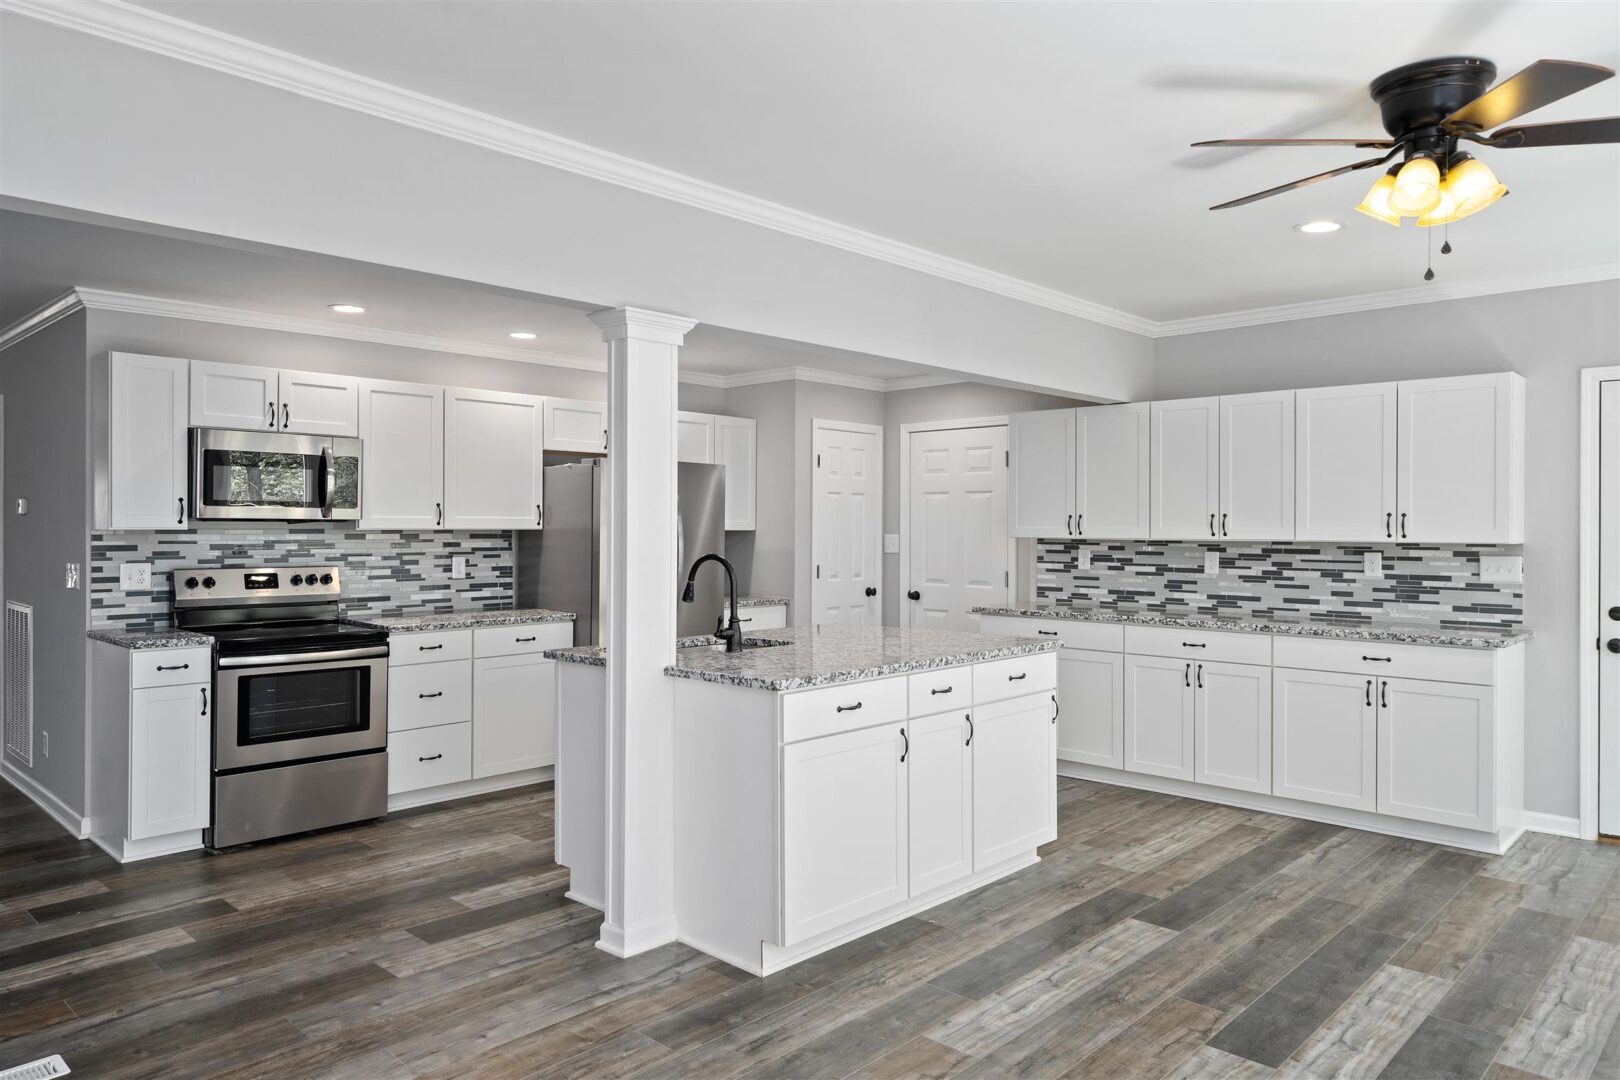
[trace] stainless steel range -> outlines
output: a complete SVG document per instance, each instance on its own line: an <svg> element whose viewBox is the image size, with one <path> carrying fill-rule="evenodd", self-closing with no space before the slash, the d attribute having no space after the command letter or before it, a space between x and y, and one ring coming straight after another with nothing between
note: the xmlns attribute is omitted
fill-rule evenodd
<svg viewBox="0 0 1620 1080"><path fill-rule="evenodd" d="M175 622L179 627L205 633L215 638L212 824L206 842L216 848L378 817L386 813L387 759L387 632L339 619L340 580L337 567L280 567L235 569L203 568L175 571Z"/></svg>

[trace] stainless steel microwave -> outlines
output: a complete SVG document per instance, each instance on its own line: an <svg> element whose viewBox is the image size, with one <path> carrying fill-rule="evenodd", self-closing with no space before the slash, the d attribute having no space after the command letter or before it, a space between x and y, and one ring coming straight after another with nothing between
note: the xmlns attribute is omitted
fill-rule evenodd
<svg viewBox="0 0 1620 1080"><path fill-rule="evenodd" d="M359 520L361 509L361 439L192 427L190 431L190 480L192 517L199 519L252 520Z"/></svg>

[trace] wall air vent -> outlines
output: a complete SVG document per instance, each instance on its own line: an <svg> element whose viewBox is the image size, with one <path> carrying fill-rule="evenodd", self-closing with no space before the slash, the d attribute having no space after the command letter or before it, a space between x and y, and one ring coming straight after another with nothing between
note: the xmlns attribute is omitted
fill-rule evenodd
<svg viewBox="0 0 1620 1080"><path fill-rule="evenodd" d="M7 601L5 608L4 656L4 751L29 766L33 766L33 634L31 605Z"/></svg>

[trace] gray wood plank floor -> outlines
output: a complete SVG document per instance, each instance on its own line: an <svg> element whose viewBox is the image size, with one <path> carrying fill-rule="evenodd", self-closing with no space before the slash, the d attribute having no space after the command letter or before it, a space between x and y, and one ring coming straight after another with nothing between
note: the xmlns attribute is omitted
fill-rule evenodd
<svg viewBox="0 0 1620 1080"><path fill-rule="evenodd" d="M89 844L72 840L9 785L0 784L0 1066L58 1053L83 1077L1005 1077L1620 1077L1620 849L1533 835L1502 859L1082 781L1060 780L1060 834L1037 866L771 977L758 980L678 944L621 962L594 948L600 916L563 898L567 874L552 861L552 795L549 785L392 816L386 822L214 855L188 854L120 867Z"/></svg>

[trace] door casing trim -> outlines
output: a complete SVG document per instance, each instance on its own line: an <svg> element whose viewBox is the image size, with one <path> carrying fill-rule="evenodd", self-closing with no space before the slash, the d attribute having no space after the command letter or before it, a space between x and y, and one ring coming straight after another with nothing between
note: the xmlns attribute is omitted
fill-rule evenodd
<svg viewBox="0 0 1620 1080"><path fill-rule="evenodd" d="M1580 551L1578 621L1577 636L1579 660L1579 837L1590 840L1598 837L1599 773L1598 657L1592 644L1601 636L1600 612L1595 592L1599 573L1599 472L1598 468L1600 383L1620 379L1620 364L1582 369L1580 373L1580 455L1579 536Z"/></svg>

